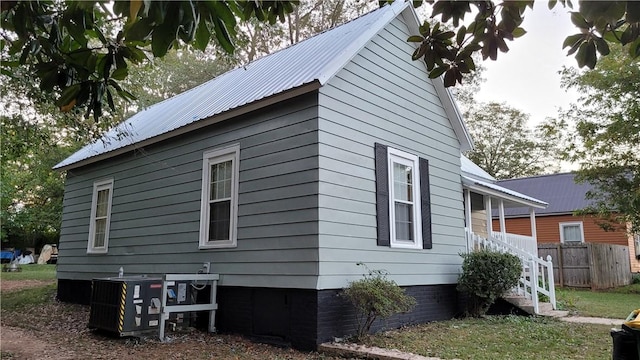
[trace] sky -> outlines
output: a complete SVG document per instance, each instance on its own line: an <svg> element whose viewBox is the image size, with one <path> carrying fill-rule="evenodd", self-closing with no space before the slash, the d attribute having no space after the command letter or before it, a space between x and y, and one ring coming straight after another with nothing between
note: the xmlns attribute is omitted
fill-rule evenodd
<svg viewBox="0 0 640 360"><path fill-rule="evenodd" d="M569 104L578 99L575 91L568 92L561 88L559 72L563 65L577 67L575 57L566 55L568 49L562 49L562 44L566 36L574 34L579 31L570 21L569 10L558 5L552 10L548 10L547 1L536 1L533 11L529 10L525 13L525 19L522 26L527 32L524 36L507 42L510 51L506 53L499 53L496 61L483 61L486 70L483 77L487 79L477 96L477 100L503 102L530 115L530 126L534 126L548 117L556 117L559 108L567 108Z"/></svg>

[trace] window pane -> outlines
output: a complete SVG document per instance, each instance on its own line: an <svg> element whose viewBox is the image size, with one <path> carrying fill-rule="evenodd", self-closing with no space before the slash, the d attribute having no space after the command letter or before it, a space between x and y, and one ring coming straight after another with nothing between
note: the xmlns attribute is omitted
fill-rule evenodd
<svg viewBox="0 0 640 360"><path fill-rule="evenodd" d="M414 241L413 224L413 206L409 204L395 202L395 230L396 240L405 241Z"/></svg>
<svg viewBox="0 0 640 360"><path fill-rule="evenodd" d="M225 162L212 165L211 168L211 177L210 200L213 200L229 198L231 197L231 188L232 166L232 161L230 160Z"/></svg>
<svg viewBox="0 0 640 360"><path fill-rule="evenodd" d="M104 247L105 243L106 233L106 228L107 222L106 218L101 218L103 219L97 219L95 225L95 231L94 242L93 247Z"/></svg>
<svg viewBox="0 0 640 360"><path fill-rule="evenodd" d="M107 215L108 203L109 193L109 189L106 189L98 191L97 197L96 212L96 217L103 217Z"/></svg>
<svg viewBox="0 0 640 360"><path fill-rule="evenodd" d="M580 242L582 241L581 236L580 226L578 225L564 225L563 228L563 233L564 241L567 242Z"/></svg>
<svg viewBox="0 0 640 360"><path fill-rule="evenodd" d="M393 166L394 191L395 199L400 200L412 202L413 200L412 191L413 193L412 182L412 167L404 165L398 163L394 163Z"/></svg>
<svg viewBox="0 0 640 360"><path fill-rule="evenodd" d="M210 203L210 214L209 241L225 240L229 240L231 200Z"/></svg>

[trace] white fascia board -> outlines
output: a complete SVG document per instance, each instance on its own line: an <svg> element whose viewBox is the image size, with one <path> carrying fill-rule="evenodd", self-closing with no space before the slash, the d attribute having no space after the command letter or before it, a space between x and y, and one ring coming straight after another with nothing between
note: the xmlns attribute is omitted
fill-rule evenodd
<svg viewBox="0 0 640 360"><path fill-rule="evenodd" d="M545 209L548 205L548 203L535 199L529 197L525 198L517 196L504 192L484 186L481 184L479 184L472 179L462 176L462 180L463 188L485 195L491 196L511 202L540 209Z"/></svg>
<svg viewBox="0 0 640 360"><path fill-rule="evenodd" d="M473 149L473 141L464 123L462 116L454 98L450 90L444 86L444 82L442 76L433 80L434 86L442 102L444 109L448 116L455 132L460 142L461 148L461 152L467 151Z"/></svg>

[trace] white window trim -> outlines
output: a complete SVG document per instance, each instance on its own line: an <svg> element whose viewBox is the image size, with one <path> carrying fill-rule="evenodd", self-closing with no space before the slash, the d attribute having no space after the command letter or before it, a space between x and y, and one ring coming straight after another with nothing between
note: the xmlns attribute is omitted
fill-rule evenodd
<svg viewBox="0 0 640 360"><path fill-rule="evenodd" d="M420 189L419 158L412 154L389 147L387 148L388 168L389 200L390 243L390 246L394 248L423 249L422 237L421 204ZM396 240L395 217L395 199L393 177L393 163L398 163L411 166L413 170L413 208L414 242Z"/></svg>
<svg viewBox="0 0 640 360"><path fill-rule="evenodd" d="M239 173L239 161L240 145L237 144L226 147L203 152L202 178L201 211L199 241L199 249L228 248L237 246L237 220ZM232 159L231 201L230 218L230 240L208 241L209 235L209 221L210 169L211 165Z"/></svg>
<svg viewBox="0 0 640 360"><path fill-rule="evenodd" d="M567 226L574 226L579 225L581 236L581 240L579 243L584 243L585 241L583 225L583 222L579 221L581 222L563 222L559 223L560 239L562 244L563 243L577 243L579 242L573 241L571 241L565 242L563 228Z"/></svg>
<svg viewBox="0 0 640 360"><path fill-rule="evenodd" d="M103 180L94 182L93 187L90 221L88 242L87 247L87 254L104 254L108 252L109 233L112 202L113 190L113 179ZM98 192L109 188L105 234L104 246L98 247L94 246L96 227L96 212L97 208Z"/></svg>

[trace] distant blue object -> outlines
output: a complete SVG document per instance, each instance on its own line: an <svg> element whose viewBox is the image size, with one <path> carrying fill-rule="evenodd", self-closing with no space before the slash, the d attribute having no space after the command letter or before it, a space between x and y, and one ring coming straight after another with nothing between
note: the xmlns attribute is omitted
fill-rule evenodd
<svg viewBox="0 0 640 360"><path fill-rule="evenodd" d="M0 259L3 260L8 260L8 262L9 262L13 261L15 257L14 252L14 251L3 250L0 254Z"/></svg>

